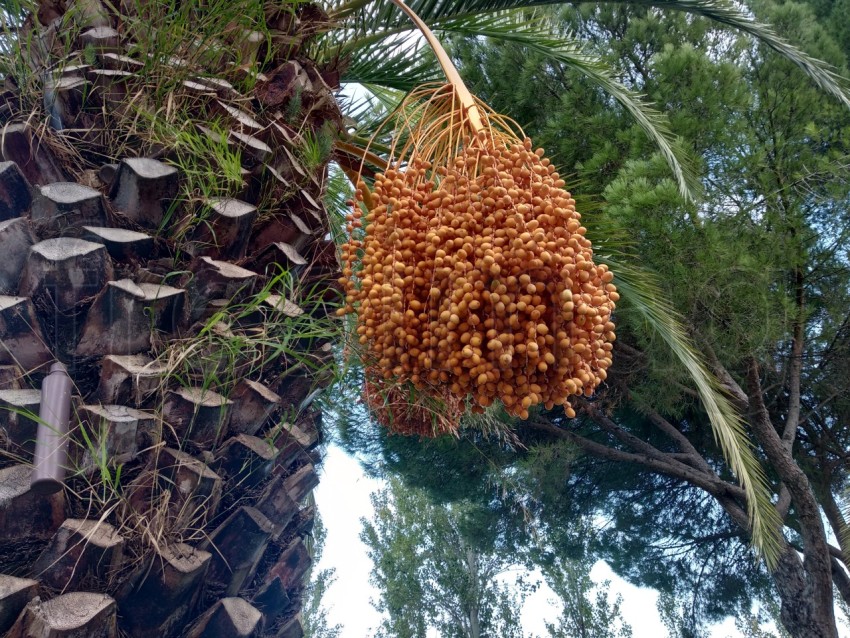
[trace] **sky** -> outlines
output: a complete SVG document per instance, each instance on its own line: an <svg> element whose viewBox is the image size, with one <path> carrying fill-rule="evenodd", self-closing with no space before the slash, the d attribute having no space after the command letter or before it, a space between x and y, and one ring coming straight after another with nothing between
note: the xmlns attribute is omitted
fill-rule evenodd
<svg viewBox="0 0 850 638"><path fill-rule="evenodd" d="M366 476L356 459L331 442L326 451L319 486L315 491L315 497L327 534L323 556L318 568L335 567L337 580L327 592L324 603L329 609L329 623L343 625L342 638L371 638L381 618L370 602L378 593L368 582L372 565L365 546L360 540L361 518L374 515L369 495L383 486L383 482ZM656 609L657 592L636 587L617 577L605 563L600 560L590 572L594 582L611 581L611 599L620 593L623 598L622 612L625 619L632 626L634 638L665 638L666 632ZM554 600L554 595L544 586L527 600L522 613L524 629L530 634L545 635L545 620L554 621L558 614L557 608L549 599ZM732 618L712 629L712 638L738 638L742 635L734 627Z"/></svg>

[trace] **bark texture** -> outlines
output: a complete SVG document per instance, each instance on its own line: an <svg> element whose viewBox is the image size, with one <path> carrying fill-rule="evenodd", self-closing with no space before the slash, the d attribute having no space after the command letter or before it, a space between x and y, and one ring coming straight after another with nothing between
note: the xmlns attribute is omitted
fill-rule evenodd
<svg viewBox="0 0 850 638"><path fill-rule="evenodd" d="M338 266L318 258L327 254L328 217L322 205L329 157L308 167L300 166L302 136L336 135L342 120L330 86L298 47L327 22L320 8L308 4L266 5L266 35L223 29L213 34L201 53L193 43L173 42L175 55L146 57L142 52L168 20L159 4L121 3L45 1L21 29L33 82L6 81L0 99L0 402L36 409L45 365L58 358L74 379L69 490L44 498L32 493L28 485L35 422L19 410L0 426L0 563L0 631L13 636L73 637L298 636L303 577L310 560L303 539L311 531L314 510L301 502L317 483L315 448L321 437L315 410L308 404L323 380L298 363L307 356L325 362L331 332L325 304L311 302L307 290L333 295ZM188 156L177 144L154 140L137 117L168 117L169 108L180 110L181 126L236 159L238 178L209 185L216 196L197 198L196 175L220 176L203 152ZM284 236L289 247L279 261L257 259L261 253L272 255ZM255 94L245 96L233 87L251 73ZM297 331L309 323L312 333L300 339ZM268 345L287 341L286 351Z"/></svg>

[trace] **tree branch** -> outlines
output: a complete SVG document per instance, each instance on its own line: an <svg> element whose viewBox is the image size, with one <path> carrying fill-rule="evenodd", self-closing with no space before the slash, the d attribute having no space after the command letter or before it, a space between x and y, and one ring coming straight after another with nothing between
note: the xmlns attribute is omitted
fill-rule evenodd
<svg viewBox="0 0 850 638"><path fill-rule="evenodd" d="M788 407L782 437L783 444L789 452L793 449L793 444L799 424L801 409L801 382L804 336L804 276L801 268L797 267L794 274L795 282L795 300L797 308L797 316L794 322L792 347L789 368L788 388L789 392Z"/></svg>
<svg viewBox="0 0 850 638"><path fill-rule="evenodd" d="M713 496L725 496L738 499L745 499L746 495L743 489L736 485L728 483L715 476L707 475L686 464L666 458L664 454L650 446L654 454L628 452L598 443L548 422L534 420L526 422L528 426L559 438L569 440L584 451L597 457L613 461L635 463L657 472L685 481L704 490Z"/></svg>
<svg viewBox="0 0 850 638"><path fill-rule="evenodd" d="M844 566L839 560L832 556L831 562L832 568L832 576L833 582L842 599L846 604L850 604L850 579Z"/></svg>
<svg viewBox="0 0 850 638"><path fill-rule="evenodd" d="M704 350L714 373L721 385L728 393L732 401L739 411L746 412L749 408L749 398L747 394L722 364L711 348L706 346Z"/></svg>
<svg viewBox="0 0 850 638"><path fill-rule="evenodd" d="M790 509L791 501L791 495L784 483L780 483L779 495L777 503L775 507L782 521L784 522Z"/></svg>
<svg viewBox="0 0 850 638"><path fill-rule="evenodd" d="M810 594L816 609L823 617L834 622L830 558L820 508L805 473L794 460L773 425L763 400L758 365L753 358L748 367L747 381L752 412L751 424L764 452L780 479L787 488L799 519L801 536L803 540L804 568L809 580Z"/></svg>
<svg viewBox="0 0 850 638"><path fill-rule="evenodd" d="M692 459L695 467L709 474L715 474L711 468L686 436L668 421L659 414L653 410L649 410L647 415L651 422L669 437L675 441L688 459Z"/></svg>
<svg viewBox="0 0 850 638"><path fill-rule="evenodd" d="M821 493L820 504L829 523L833 533L838 540L841 554L839 557L844 563L850 565L850 548L847 544L847 523L833 495L828 482L818 491Z"/></svg>
<svg viewBox="0 0 850 638"><path fill-rule="evenodd" d="M749 517L746 511L740 506L736 500L727 495L714 496L717 501L735 523L742 529L748 532L750 531Z"/></svg>

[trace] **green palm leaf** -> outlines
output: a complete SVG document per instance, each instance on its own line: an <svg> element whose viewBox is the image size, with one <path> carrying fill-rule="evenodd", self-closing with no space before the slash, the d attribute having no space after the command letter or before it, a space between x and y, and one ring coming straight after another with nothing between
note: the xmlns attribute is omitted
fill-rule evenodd
<svg viewBox="0 0 850 638"><path fill-rule="evenodd" d="M850 107L850 93L845 80L838 75L830 65L807 54L775 33L770 26L758 21L737 5L728 0L613 0L625 4L655 7L700 15L718 23L741 31L760 41L801 68L819 87ZM464 19L508 10L567 4L550 0L409 0L406 4L433 28L439 29L441 20ZM377 33L385 30L389 31L408 26L405 17L387 0L351 0L347 2L335 2L330 4L329 12L333 18L355 26L361 33Z"/></svg>
<svg viewBox="0 0 850 638"><path fill-rule="evenodd" d="M690 198L699 190L699 184L686 153L679 148L675 137L668 127L666 117L643 100L641 96L618 81L613 75L609 66L586 51L584 45L578 40L555 35L553 25L542 19L530 19L518 10L488 15L442 18L429 25L436 30L471 37L485 37L520 44L541 53L556 62L579 71L605 91L628 112L656 144L673 172L683 197ZM401 33L412 30L409 23L350 41L341 48L340 55L351 60L345 81L378 85L410 91L416 86L439 77L439 70L428 47L414 46L407 41L395 41L389 50L380 44L382 38L398 37Z"/></svg>
<svg viewBox="0 0 850 638"><path fill-rule="evenodd" d="M344 78L345 82L370 85L407 92L417 86L441 79L441 71L429 47L425 46L423 42L406 37L399 37L400 34L383 34L382 39L367 38L356 40L341 48L339 54L349 61Z"/></svg>
<svg viewBox="0 0 850 638"><path fill-rule="evenodd" d="M769 25L757 21L744 13L731 3L717 0L630 0L634 4L642 4L697 14L750 35L795 64L822 90L833 95L846 106L850 107L850 89L848 89L847 80L835 72L831 65L811 56L778 35Z"/></svg>
<svg viewBox="0 0 850 638"><path fill-rule="evenodd" d="M687 154L678 145L676 137L669 128L666 116L644 101L641 95L625 86L613 76L611 67L587 51L585 46L577 39L569 39L555 35L553 26L543 19L531 20L520 12L508 12L493 16L480 16L447 20L439 25L442 30L464 35L484 37L522 45L532 51L538 52L567 67L577 70L597 85L624 108L655 143L675 176L682 196L688 198L699 191L700 185Z"/></svg>
<svg viewBox="0 0 850 638"><path fill-rule="evenodd" d="M714 437L748 497L747 508L751 524L752 544L761 554L771 570L776 564L780 555L782 523L772 503L766 476L754 453L743 421L689 337L680 316L664 298L664 294L654 277L648 272L626 261L597 256L600 261L607 264L616 275L617 288L630 308L644 323L646 328L658 335L668 346L691 377L710 420Z"/></svg>

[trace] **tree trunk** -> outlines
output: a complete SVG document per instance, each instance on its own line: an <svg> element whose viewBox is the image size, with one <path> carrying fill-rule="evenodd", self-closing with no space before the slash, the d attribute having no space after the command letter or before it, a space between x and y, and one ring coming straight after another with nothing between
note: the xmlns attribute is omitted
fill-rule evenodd
<svg viewBox="0 0 850 638"><path fill-rule="evenodd" d="M838 636L833 613L824 613L823 607L817 604L817 597L813 586L796 549L786 544L777 567L771 575L781 600L780 616L783 626L793 638L837 638Z"/></svg>
<svg viewBox="0 0 850 638"><path fill-rule="evenodd" d="M795 551L786 547L774 575L782 600L782 620L787 629L796 638L819 636L823 638L837 638L833 597L832 564L820 507L808 478L802 468L796 463L789 445L780 436L775 429L763 400L757 364L753 360L749 367L747 381L748 385L753 431L772 467L788 492L798 518L800 534L803 540L802 561Z"/></svg>
<svg viewBox="0 0 850 638"><path fill-rule="evenodd" d="M479 581L478 556L472 548L467 548L466 553L468 572L468 576L472 591L474 595L470 601L469 616L470 638L480 638L481 632L479 613L479 600L478 600L480 588Z"/></svg>
<svg viewBox="0 0 850 638"><path fill-rule="evenodd" d="M18 268L0 267L0 363L14 378L14 392L37 394L46 362L63 360L74 381L71 459L85 459L64 495L37 498L24 485L1 497L10 502L60 503L45 518L42 505L0 525L0 576L40 580L40 605L49 610L61 586L109 595L111 616L96 630L105 637L211 635L275 636L299 626L303 569L295 570L279 592L280 604L264 599L263 612L247 601L270 579L269 572L311 529L314 510L299 503L314 486L317 436L291 438L284 459L275 444L284 429L315 432L316 411L305 400L322 381L299 371L298 358L326 361L331 327L323 337L315 328L328 319L323 303L339 273L328 259L328 218L322 205L328 158L306 168L298 164L300 136L334 135L342 120L330 87L297 47L327 21L317 6L292 2L292 13L267 2L265 20L272 47L260 63L249 50L259 34L224 26L193 43L172 37L168 56L153 52L171 23L160 2L45 1L20 32L27 77L9 78L0 97L0 175L6 176L0 192L0 254L13 256ZM92 561L57 561L51 554L71 524L94 531L79 538L77 553L86 557L107 530L111 544L122 548L94 579ZM33 452L22 445L0 458L0 474L27 475ZM258 533L247 550L233 530L233 515L245 512ZM283 242L297 250L301 262L270 263L258 257ZM289 487L289 496L270 508L262 497L274 480ZM38 618L31 605L13 622L27 636ZM194 143L181 148L178 138L155 139L153 123ZM294 356L274 354L257 337L269 343L288 341ZM270 304L255 295L267 287L280 303ZM299 281L318 298L284 298L300 294ZM309 322L311 337L298 338L299 322ZM292 288L276 283L282 270L291 277ZM238 162L228 179L220 162ZM241 83L255 93L244 95L233 88ZM199 30L213 18L205 13L197 22Z"/></svg>
<svg viewBox="0 0 850 638"><path fill-rule="evenodd" d="M796 509L804 543L803 560L786 541L778 568L772 576L781 600L783 625L794 638L837 638L832 594L834 561L830 555L820 511L807 477L796 463L774 428L760 399L750 399L756 411L754 429L759 440L768 450L768 457L775 468L779 464L783 477L794 489L786 489ZM743 503L746 496L738 486L723 481L702 461L699 468L683 464L669 454L625 432L611 419L598 412L587 410L601 428L634 448L634 453L595 442L547 422L537 421L530 424L534 429L575 443L586 453L613 461L635 463L649 470L670 476L704 490L713 496L737 525L746 532L750 533L749 522ZM748 398L727 373L730 389L745 402ZM840 583L844 588L850 593L850 583L845 577ZM750 380L757 393L759 384L757 377ZM835 580L841 579L842 571Z"/></svg>

